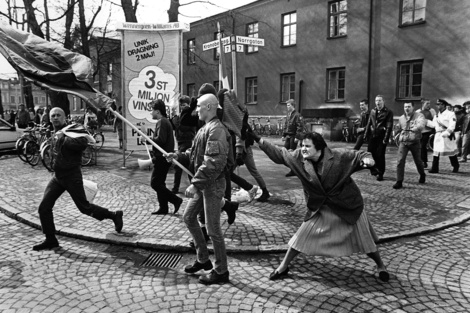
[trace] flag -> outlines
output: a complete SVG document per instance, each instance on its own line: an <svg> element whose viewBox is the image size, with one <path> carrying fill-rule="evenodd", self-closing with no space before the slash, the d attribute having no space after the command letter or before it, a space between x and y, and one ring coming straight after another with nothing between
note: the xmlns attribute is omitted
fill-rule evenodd
<svg viewBox="0 0 470 313"><path fill-rule="evenodd" d="M219 58L219 81L223 82L222 83L221 85L222 85L220 89L224 88L230 90L230 85L229 81L227 65L225 59L225 55L221 39L222 39L222 35L220 31L220 26L219 22L217 23L218 27L218 36L220 53Z"/></svg>
<svg viewBox="0 0 470 313"><path fill-rule="evenodd" d="M230 130L235 133L236 136L241 137L241 131L243 123L243 119L245 112L243 106L239 103L235 93L233 90L225 92L224 97L223 114L222 123Z"/></svg>
<svg viewBox="0 0 470 313"><path fill-rule="evenodd" d="M98 109L104 107L106 107L112 103L111 99L100 93L91 86L93 69L91 60L85 56L68 50L58 43L50 42L30 33L19 30L14 28L8 24L0 23L0 52L17 71L27 79L42 87L61 92L74 94L82 98Z"/></svg>

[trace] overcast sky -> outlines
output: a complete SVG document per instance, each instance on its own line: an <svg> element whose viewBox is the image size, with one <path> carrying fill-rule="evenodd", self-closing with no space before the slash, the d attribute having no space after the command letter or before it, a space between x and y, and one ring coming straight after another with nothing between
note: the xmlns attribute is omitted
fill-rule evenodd
<svg viewBox="0 0 470 313"><path fill-rule="evenodd" d="M257 1L255 0L210 0L208 1L194 3L180 8L180 12L179 21L187 22L191 22L229 10L238 7ZM139 6L137 12L137 16L139 23L157 23L168 22L168 18L167 11L170 5L170 0L139 0ZM124 22L124 15L121 9L111 5L106 0L104 6L95 24L97 26L103 26L107 19L108 15L109 7L113 7L112 19L114 26L116 22ZM0 78L11 77L16 77L16 72L9 64L4 57L0 54ZM5 5L5 1L0 0L0 10L6 11ZM193 0L180 0L180 4L189 3ZM0 18L0 22L6 22L5 18ZM121 2L117 0L112 0L115 2Z"/></svg>

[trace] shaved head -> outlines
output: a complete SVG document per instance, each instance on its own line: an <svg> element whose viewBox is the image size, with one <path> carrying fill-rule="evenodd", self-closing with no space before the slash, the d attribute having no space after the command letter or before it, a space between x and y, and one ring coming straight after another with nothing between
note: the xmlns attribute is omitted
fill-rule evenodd
<svg viewBox="0 0 470 313"><path fill-rule="evenodd" d="M55 130L59 130L60 129L66 124L65 119L65 114L64 110L58 107L53 107L55 108L52 108L49 114L51 122L53 125Z"/></svg>
<svg viewBox="0 0 470 313"><path fill-rule="evenodd" d="M198 98L196 111L198 112L199 119L206 122L210 121L210 120L216 116L217 109L219 105L218 100L216 96L212 94L205 94Z"/></svg>

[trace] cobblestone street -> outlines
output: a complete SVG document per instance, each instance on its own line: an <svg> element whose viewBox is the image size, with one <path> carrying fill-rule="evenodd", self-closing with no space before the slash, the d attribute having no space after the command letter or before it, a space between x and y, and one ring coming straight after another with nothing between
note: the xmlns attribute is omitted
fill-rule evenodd
<svg viewBox="0 0 470 313"><path fill-rule="evenodd" d="M43 239L36 210L51 174L41 166L32 168L13 156L0 157L0 187L0 236L3 252L0 256L0 312L16 313L21 312L468 312L470 307L470 222L469 164L461 164L460 173L452 174L448 159L441 160L441 174L427 175L426 184L418 184L418 175L409 155L405 176L404 189L392 189L396 172L396 148L389 146L387 154L387 169L384 182L378 182L366 171L357 172L353 177L362 191L368 215L380 239L379 249L391 275L390 283L382 283L377 277L374 263L364 255L340 258L308 257L301 255L292 262L288 278L274 283L267 278L284 256L288 241L301 223L306 210L301 187L296 177L286 178L287 168L276 166L258 149L254 149L255 159L272 195L268 202L241 203L235 223L229 228L223 215L223 229L229 254L230 284L206 286L197 283L197 276L187 276L183 270L184 266L195 261L195 256L188 247L190 236L181 220L181 214L159 216L149 215L157 208L156 193L149 187L150 171L138 169L137 158L146 158L144 151L134 152L126 161L126 168L122 170L123 158L113 134L105 128L105 148L99 152L96 166L84 167L84 177L98 183L99 191L94 203L110 208L124 210L124 228L121 234L115 233L112 221L99 222L79 213L67 193L57 201L54 214L61 247L50 251L35 252L30 248ZM161 267L143 264L151 254L177 257L177 264ZM243 167L239 174L254 183L252 178ZM327 143L332 147L351 147L346 143ZM172 188L173 172L168 175L167 184ZM180 191L187 187L187 179L183 177ZM268 138L275 144L281 144L279 138Z"/></svg>

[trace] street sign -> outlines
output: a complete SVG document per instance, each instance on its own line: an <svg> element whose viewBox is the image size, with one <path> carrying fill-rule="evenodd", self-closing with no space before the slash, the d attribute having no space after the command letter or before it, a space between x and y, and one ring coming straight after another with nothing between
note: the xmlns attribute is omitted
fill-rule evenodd
<svg viewBox="0 0 470 313"><path fill-rule="evenodd" d="M225 53L229 53L232 52L232 44L229 44L224 46L224 51ZM244 52L244 46L240 44L237 44L234 51L239 52Z"/></svg>
<svg viewBox="0 0 470 313"><path fill-rule="evenodd" d="M204 51L217 48L219 47L219 40L213 40L215 41L208 42L203 44L203 51ZM230 43L230 37L225 37L221 39L223 45L226 45Z"/></svg>
<svg viewBox="0 0 470 313"><path fill-rule="evenodd" d="M236 42L237 44L241 44L257 46L264 46L264 39L260 38L252 37L236 36Z"/></svg>

